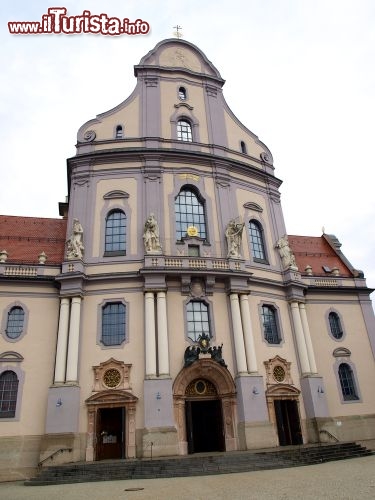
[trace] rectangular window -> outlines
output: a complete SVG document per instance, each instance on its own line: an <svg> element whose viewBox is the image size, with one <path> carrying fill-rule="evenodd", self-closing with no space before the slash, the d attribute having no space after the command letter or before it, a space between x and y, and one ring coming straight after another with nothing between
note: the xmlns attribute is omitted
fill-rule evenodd
<svg viewBox="0 0 375 500"><path fill-rule="evenodd" d="M126 309L124 304L120 303L108 303L102 308L102 342L105 346L120 345L125 339L126 315Z"/></svg>

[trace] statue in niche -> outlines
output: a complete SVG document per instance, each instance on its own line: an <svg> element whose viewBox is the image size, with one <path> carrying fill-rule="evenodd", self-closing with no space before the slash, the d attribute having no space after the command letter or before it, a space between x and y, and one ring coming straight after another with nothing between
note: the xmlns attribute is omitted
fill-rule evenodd
<svg viewBox="0 0 375 500"><path fill-rule="evenodd" d="M225 231L225 235L227 240L228 251L227 258L241 258L240 250L241 248L242 234L245 223L231 219L228 224Z"/></svg>
<svg viewBox="0 0 375 500"><path fill-rule="evenodd" d="M67 241L67 260L80 259L83 257L84 248L83 243L83 230L82 226L77 218L74 218L73 223L72 235L70 237Z"/></svg>
<svg viewBox="0 0 375 500"><path fill-rule="evenodd" d="M157 221L153 213L151 213L146 220L144 227L144 232L143 237L145 249L146 253L161 253L162 249L159 239L159 230Z"/></svg>
<svg viewBox="0 0 375 500"><path fill-rule="evenodd" d="M284 269L289 268L297 270L298 269L296 264L295 257L289 245L288 238L286 234L284 237L280 238L276 244L276 248L278 248Z"/></svg>

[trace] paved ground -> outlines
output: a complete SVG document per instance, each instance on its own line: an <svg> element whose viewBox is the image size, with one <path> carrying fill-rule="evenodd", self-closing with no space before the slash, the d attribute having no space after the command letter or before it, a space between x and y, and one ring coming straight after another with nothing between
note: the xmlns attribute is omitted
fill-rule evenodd
<svg viewBox="0 0 375 500"><path fill-rule="evenodd" d="M84 500L201 500L261 500L265 499L280 500L300 499L307 500L329 499L350 500L375 500L375 456L366 457L295 468L211 476L185 478L108 481L54 486L41 486L25 487L22 482L0 483L0 500Z"/></svg>

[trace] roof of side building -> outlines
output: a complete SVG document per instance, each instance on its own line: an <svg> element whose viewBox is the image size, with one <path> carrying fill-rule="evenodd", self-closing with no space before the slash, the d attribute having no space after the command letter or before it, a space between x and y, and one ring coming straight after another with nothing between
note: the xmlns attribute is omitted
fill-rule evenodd
<svg viewBox="0 0 375 500"><path fill-rule="evenodd" d="M0 215L0 250L6 250L8 254L6 263L27 264L37 264L39 254L44 251L47 256L46 264L52 264L59 265L63 262L65 246L67 219L40 218L36 217L10 216Z"/></svg>

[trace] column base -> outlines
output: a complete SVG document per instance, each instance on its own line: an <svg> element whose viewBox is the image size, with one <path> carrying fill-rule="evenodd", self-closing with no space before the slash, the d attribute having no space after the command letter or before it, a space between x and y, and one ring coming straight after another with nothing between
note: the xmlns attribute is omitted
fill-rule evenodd
<svg viewBox="0 0 375 500"><path fill-rule="evenodd" d="M258 375L252 375L249 374L237 376L235 380L237 391L237 405L239 422L255 422L268 421L269 419L263 382L263 377Z"/></svg>
<svg viewBox="0 0 375 500"><path fill-rule="evenodd" d="M148 379L144 380L144 405L145 427L146 429L154 428L175 427L173 408L172 378L157 378L155 379Z"/></svg>
<svg viewBox="0 0 375 500"><path fill-rule="evenodd" d="M45 430L46 434L77 433L79 429L80 388L76 385L61 385L57 386L53 386L49 388L47 400L47 408L46 425Z"/></svg>
<svg viewBox="0 0 375 500"><path fill-rule="evenodd" d="M323 378L319 376L306 376L301 378L301 390L307 419L322 418L328 417L329 414L325 391L324 387Z"/></svg>
<svg viewBox="0 0 375 500"><path fill-rule="evenodd" d="M142 442L142 454L143 458L147 458L167 456L175 456L180 454L177 431L176 427L161 427L157 428L153 428L143 429Z"/></svg>

